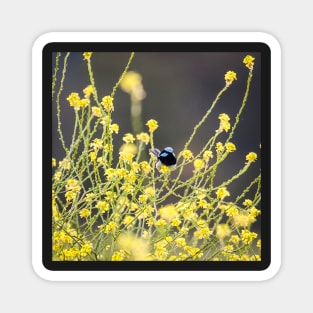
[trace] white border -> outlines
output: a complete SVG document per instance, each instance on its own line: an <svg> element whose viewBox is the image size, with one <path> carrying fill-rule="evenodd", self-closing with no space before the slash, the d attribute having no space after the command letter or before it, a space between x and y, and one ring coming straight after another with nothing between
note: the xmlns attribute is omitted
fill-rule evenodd
<svg viewBox="0 0 313 313"><path fill-rule="evenodd" d="M261 32L53 32L41 35L34 43L32 51L32 264L35 271L41 278L53 281L261 281L269 279L276 275L281 265L281 50L278 41L271 35ZM42 51L45 45L52 42L261 42L267 44L271 50L271 127L271 153L272 157L271 162L271 231L271 265L263 271L182 271L102 271L49 271L42 265L42 235L41 231L42 223L42 130L41 126L42 112Z"/></svg>

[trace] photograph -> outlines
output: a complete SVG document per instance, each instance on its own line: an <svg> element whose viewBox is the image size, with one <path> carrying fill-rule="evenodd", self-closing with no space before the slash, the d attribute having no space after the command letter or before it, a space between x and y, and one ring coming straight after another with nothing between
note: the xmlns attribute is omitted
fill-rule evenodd
<svg viewBox="0 0 313 313"><path fill-rule="evenodd" d="M164 270L168 271L261 270L266 269L270 263L270 219L270 90L270 50L266 44L259 43L48 43L43 50L43 191L42 258L45 267L52 270Z"/></svg>

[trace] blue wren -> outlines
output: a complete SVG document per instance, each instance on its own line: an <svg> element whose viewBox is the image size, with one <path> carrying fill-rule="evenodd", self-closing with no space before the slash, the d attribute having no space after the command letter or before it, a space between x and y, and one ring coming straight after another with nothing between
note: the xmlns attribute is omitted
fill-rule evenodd
<svg viewBox="0 0 313 313"><path fill-rule="evenodd" d="M156 164L156 167L159 172L161 167L163 165L170 167L172 169L174 169L176 166L176 156L175 156L173 148L169 147L167 147L162 151L156 148L148 150L155 155L157 157L158 161Z"/></svg>

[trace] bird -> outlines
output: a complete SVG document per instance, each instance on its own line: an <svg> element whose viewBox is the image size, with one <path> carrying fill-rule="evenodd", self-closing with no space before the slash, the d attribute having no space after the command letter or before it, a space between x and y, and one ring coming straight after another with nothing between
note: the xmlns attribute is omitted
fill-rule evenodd
<svg viewBox="0 0 313 313"><path fill-rule="evenodd" d="M159 172L161 167L163 165L170 167L170 169L174 169L176 166L176 161L177 163L176 157L174 151L172 147L167 147L160 151L159 149L155 148L148 150L157 157L158 161L156 164L156 167Z"/></svg>

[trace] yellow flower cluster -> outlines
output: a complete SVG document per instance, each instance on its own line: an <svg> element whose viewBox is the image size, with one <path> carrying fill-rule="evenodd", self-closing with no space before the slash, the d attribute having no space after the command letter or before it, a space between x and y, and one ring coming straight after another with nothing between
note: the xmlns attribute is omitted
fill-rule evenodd
<svg viewBox="0 0 313 313"><path fill-rule="evenodd" d="M192 151L191 151L187 149L185 151L184 149L181 153L181 155L184 159L185 160L189 160L193 158L193 154Z"/></svg>
<svg viewBox="0 0 313 313"><path fill-rule="evenodd" d="M89 99L85 98L81 99L78 93L74 92L72 92L67 98L68 103L69 101L70 106L74 107L77 110L81 109L79 108L84 108L89 105L90 102Z"/></svg>
<svg viewBox="0 0 313 313"><path fill-rule="evenodd" d="M142 77L138 72L132 71L128 71L124 76L121 82L120 86L122 90L131 95L132 99L136 101L140 101L142 100L146 97L146 93L143 87L142 81Z"/></svg>
<svg viewBox="0 0 313 313"><path fill-rule="evenodd" d="M218 131L223 131L223 130L227 133L230 128L230 124L229 122L230 118L227 114L223 113L219 115L220 123L220 125Z"/></svg>
<svg viewBox="0 0 313 313"><path fill-rule="evenodd" d="M67 192L66 190L65 196L67 201L72 201L76 196L79 192L81 188L81 187L78 180L74 179L69 179L67 182L66 187L65 185Z"/></svg>
<svg viewBox="0 0 313 313"><path fill-rule="evenodd" d="M92 56L93 52L85 52L83 53L84 59L85 60L90 60L91 56Z"/></svg>
<svg viewBox="0 0 313 313"><path fill-rule="evenodd" d="M142 132L136 135L137 140L138 140L146 144L147 146L148 142L149 144L150 138L149 134L145 133L146 132Z"/></svg>
<svg viewBox="0 0 313 313"><path fill-rule="evenodd" d="M158 122L156 120L152 119L151 119L145 124L148 126L150 134L151 133L153 133L158 127Z"/></svg>
<svg viewBox="0 0 313 313"><path fill-rule="evenodd" d="M235 79L236 80L237 80L237 76L235 72L233 71L229 71L225 74L224 78L225 78L226 85L227 87L231 85Z"/></svg>
<svg viewBox="0 0 313 313"><path fill-rule="evenodd" d="M101 104L102 104L104 108L108 113L114 111L114 107L113 102L114 99L110 96L106 96L102 98Z"/></svg>
<svg viewBox="0 0 313 313"><path fill-rule="evenodd" d="M248 69L252 70L254 66L254 62L255 58L250 55L248 55L244 58L243 62L246 66Z"/></svg>
<svg viewBox="0 0 313 313"><path fill-rule="evenodd" d="M255 162L257 159L257 154L253 152L250 152L250 153L246 155L246 160L249 162Z"/></svg>

